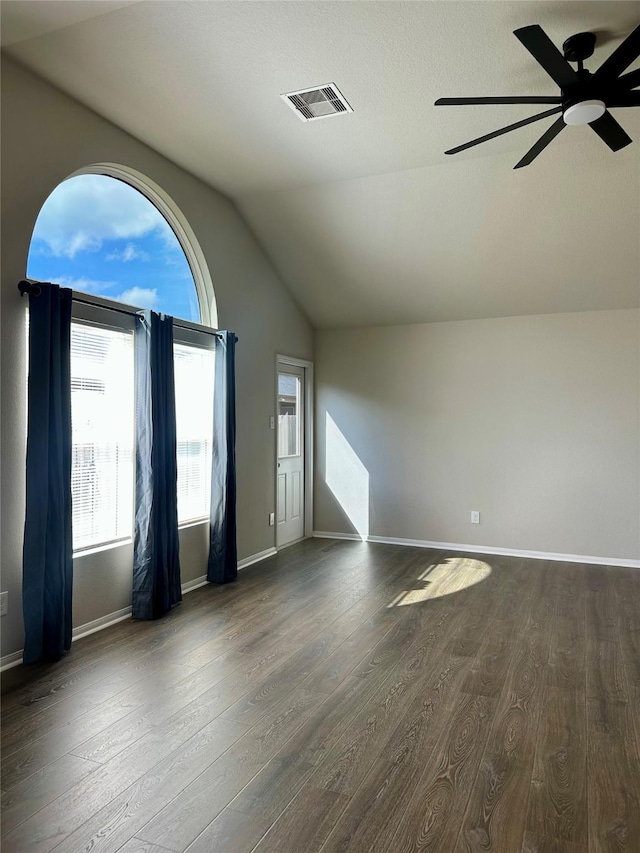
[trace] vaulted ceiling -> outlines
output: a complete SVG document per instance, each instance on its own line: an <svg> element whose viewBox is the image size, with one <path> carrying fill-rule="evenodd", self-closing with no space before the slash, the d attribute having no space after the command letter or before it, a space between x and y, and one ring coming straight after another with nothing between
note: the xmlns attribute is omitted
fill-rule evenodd
<svg viewBox="0 0 640 853"><path fill-rule="evenodd" d="M318 328L420 322L638 306L640 297L640 110L612 110L636 143L613 154L588 127L569 127L529 167L515 171L512 167L554 119L544 120L450 158L445 149L547 108L533 106L433 107L436 97L520 94L557 95L557 88L517 40L512 30L538 22L558 46L571 34L588 29L598 34L598 46L587 67L596 68L640 20L637 2L366 2L241 2L33 0L3 0L3 50L34 71L235 200L295 298ZM335 81L355 112L305 125L281 100L279 94Z"/></svg>

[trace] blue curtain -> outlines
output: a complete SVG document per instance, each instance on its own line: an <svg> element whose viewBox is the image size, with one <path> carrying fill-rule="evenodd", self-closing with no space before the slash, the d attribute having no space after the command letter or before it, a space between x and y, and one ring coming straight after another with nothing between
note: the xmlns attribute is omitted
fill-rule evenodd
<svg viewBox="0 0 640 853"><path fill-rule="evenodd" d="M215 583L225 583L235 580L237 576L236 513L236 473L235 450L236 429L235 410L235 346L237 339L233 332L221 332L216 339L215 356L214 425L214 434L212 458L210 544L207 576L209 581Z"/></svg>
<svg viewBox="0 0 640 853"><path fill-rule="evenodd" d="M173 318L146 311L136 317L135 346L136 368L136 492L132 616L137 619L156 619L182 600L180 572L178 529L175 391L173 353Z"/></svg>
<svg viewBox="0 0 640 853"><path fill-rule="evenodd" d="M29 344L28 423L26 472L26 509L23 556L23 609L25 630L24 663L42 660L58 660L71 645L72 631L72 556L71 445L70 328L73 291L53 284L41 284L29 296Z"/></svg>

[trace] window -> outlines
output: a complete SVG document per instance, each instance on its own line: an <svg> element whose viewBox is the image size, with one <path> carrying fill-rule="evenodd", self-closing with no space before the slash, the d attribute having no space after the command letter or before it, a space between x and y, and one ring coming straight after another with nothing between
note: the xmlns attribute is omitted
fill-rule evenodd
<svg viewBox="0 0 640 853"><path fill-rule="evenodd" d="M134 386L133 333L73 322L71 334L72 458L73 546L74 552L132 538L133 521L134 469ZM213 417L214 350L175 342L174 347L178 479L177 490L179 524L185 524L206 518L209 514Z"/></svg>
<svg viewBox="0 0 640 853"><path fill-rule="evenodd" d="M36 221L29 250L27 274L30 278L57 283L70 288L142 308L148 308L199 323L201 316L192 270L178 237L158 208L145 195L123 180L101 174L81 174L63 181L47 198Z"/></svg>
<svg viewBox="0 0 640 853"><path fill-rule="evenodd" d="M118 542L132 541L133 529L135 470L135 430L133 318L108 305L112 301L166 313L182 321L216 323L215 302L204 259L188 223L161 190L124 167L98 166L64 180L47 198L36 221L29 250L27 277L54 283L100 298L74 302L71 344L72 443L72 529L74 553ZM193 329L174 329L179 524L205 519L209 515L213 416L214 354L209 337Z"/></svg>
<svg viewBox="0 0 640 853"><path fill-rule="evenodd" d="M72 481L72 530L74 551L131 538L132 528L134 465L134 376L132 332L108 329L74 322L71 328Z"/></svg>
<svg viewBox="0 0 640 853"><path fill-rule="evenodd" d="M174 342L174 364L175 380L178 484L177 489L179 524L185 524L208 516L210 504L211 459L213 422L214 350Z"/></svg>

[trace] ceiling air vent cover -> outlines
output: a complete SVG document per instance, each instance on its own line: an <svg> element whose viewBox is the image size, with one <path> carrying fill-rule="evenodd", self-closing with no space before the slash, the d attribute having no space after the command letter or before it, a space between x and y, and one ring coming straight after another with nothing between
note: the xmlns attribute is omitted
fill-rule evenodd
<svg viewBox="0 0 640 853"><path fill-rule="evenodd" d="M329 83L314 88L301 90L281 95L283 99L296 113L301 120L305 122L353 112L351 107L334 83Z"/></svg>

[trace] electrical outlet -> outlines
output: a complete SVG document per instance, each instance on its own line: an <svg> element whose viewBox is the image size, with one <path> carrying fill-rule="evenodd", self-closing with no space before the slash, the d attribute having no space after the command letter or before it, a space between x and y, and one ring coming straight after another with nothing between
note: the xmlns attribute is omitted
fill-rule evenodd
<svg viewBox="0 0 640 853"><path fill-rule="evenodd" d="M8 611L8 592L2 592L0 595L0 616L7 615Z"/></svg>
<svg viewBox="0 0 640 853"><path fill-rule="evenodd" d="M480 512L478 511L471 511L471 523L475 524L479 524L480 522Z"/></svg>
<svg viewBox="0 0 640 853"><path fill-rule="evenodd" d="M274 416L270 416L269 421L269 428L272 430L276 429L275 428L275 418Z"/></svg>
<svg viewBox="0 0 640 853"><path fill-rule="evenodd" d="M270 513L269 516L269 526L274 526L275 524L275 513Z"/></svg>

